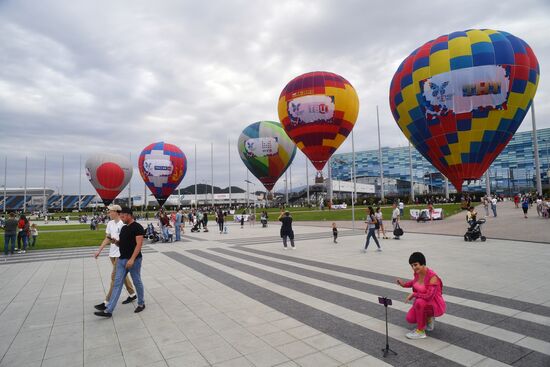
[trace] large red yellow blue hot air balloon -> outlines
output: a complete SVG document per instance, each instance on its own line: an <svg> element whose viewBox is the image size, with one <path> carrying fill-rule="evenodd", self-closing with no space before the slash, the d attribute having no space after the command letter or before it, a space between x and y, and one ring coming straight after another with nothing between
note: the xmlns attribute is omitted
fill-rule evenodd
<svg viewBox="0 0 550 367"><path fill-rule="evenodd" d="M356 91L348 81L339 75L328 72L318 71L304 74L293 79L285 86L280 95L278 103L278 110L279 118L287 134L310 160L317 170L321 171L330 157L344 141L353 128L357 118L359 109L359 101Z"/></svg>
<svg viewBox="0 0 550 367"><path fill-rule="evenodd" d="M177 187L184 177L187 169L187 160L185 155L177 146L163 142L160 142L151 144L144 148L139 157L138 164L140 173L146 185L154 195L158 203L162 206Z"/></svg>
<svg viewBox="0 0 550 367"><path fill-rule="evenodd" d="M239 154L243 162L252 174L255 175L268 191L271 191L277 181L290 165L295 157L296 151L296 146L293 142L287 135L279 123L270 121L260 121L247 126L239 136L238 145Z"/></svg>
<svg viewBox="0 0 550 367"><path fill-rule="evenodd" d="M441 36L425 44L417 49L401 63L392 80L389 97L391 110L401 130L421 154L452 182L460 192L464 180L479 179L507 144L520 125L530 106L536 91L539 77L539 65L534 53L527 43L509 33L487 29L474 29Z"/></svg>

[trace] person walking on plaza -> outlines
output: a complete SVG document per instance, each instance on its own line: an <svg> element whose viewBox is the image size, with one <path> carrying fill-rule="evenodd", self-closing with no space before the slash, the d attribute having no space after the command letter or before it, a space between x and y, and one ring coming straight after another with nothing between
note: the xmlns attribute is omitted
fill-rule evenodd
<svg viewBox="0 0 550 367"><path fill-rule="evenodd" d="M433 331L435 326L435 317L441 317L445 312L446 308L446 304L442 294L443 285L441 280L435 272L426 266L426 258L421 252L415 252L409 256L409 263L414 273L413 280L406 282L400 279L395 280L402 288L412 288L413 292L407 296L405 302L409 302L414 298L413 305L406 315L407 322L418 325L414 330L406 334L406 337L410 339L419 339L426 338L426 331Z"/></svg>
<svg viewBox="0 0 550 367"><path fill-rule="evenodd" d="M399 207L400 217L403 217L404 215L404 208L405 206L403 201L401 200L399 200Z"/></svg>
<svg viewBox="0 0 550 367"><path fill-rule="evenodd" d="M397 206L397 203L394 203L392 207L393 207L392 216L392 221L393 229L395 232L395 229L399 227L400 215L400 210ZM397 240L401 239L399 237L394 235L393 239Z"/></svg>
<svg viewBox="0 0 550 367"><path fill-rule="evenodd" d="M292 249L295 250L294 237L294 233L292 227L292 222L293 220L288 211L283 212L282 209L280 215L278 219L282 224L280 230L280 235L283 240L284 251L287 249L287 238L290 239L290 244Z"/></svg>
<svg viewBox="0 0 550 367"><path fill-rule="evenodd" d="M13 255L15 248L16 238L18 231L18 221L15 216L16 213L10 212L7 218L4 223L4 255L7 256L8 254ZM11 243L11 248L9 247Z"/></svg>
<svg viewBox="0 0 550 367"><path fill-rule="evenodd" d="M144 287L141 278L142 255L141 252L145 232L143 227L139 223L134 220L133 213L130 208L125 207L121 209L120 218L125 225L120 229L119 239L113 243L119 246L120 254L116 269L115 280L112 294L105 310L101 310L94 313L96 316L111 317L120 296L125 277L130 273L137 292L137 306L133 312L138 313L145 309L144 294Z"/></svg>
<svg viewBox="0 0 550 367"><path fill-rule="evenodd" d="M21 215L18 223L19 233L21 240L22 246L18 252L20 254L25 254L27 248L30 231L30 227L29 222L25 215Z"/></svg>
<svg viewBox="0 0 550 367"><path fill-rule="evenodd" d="M489 217L489 209L490 201L488 196L486 195L485 195L482 200L483 205L485 210L485 218Z"/></svg>
<svg viewBox="0 0 550 367"><path fill-rule="evenodd" d="M518 194L517 193L514 197L514 200L515 208L519 208L519 206L520 198Z"/></svg>
<svg viewBox="0 0 550 367"><path fill-rule="evenodd" d="M543 204L542 196L537 196L536 202L536 206L537 214L539 217L542 215L542 207L543 209L542 202Z"/></svg>
<svg viewBox="0 0 550 367"><path fill-rule="evenodd" d="M124 224L120 218L121 206L112 204L108 206L110 220L107 224L106 231L106 236L100 245L99 249L94 253L94 257L97 259L107 244L110 244L109 253L109 257L112 264L111 282L109 290L103 303L93 306L98 310L105 310L112 296L115 280L116 278L117 264L120 257L120 252L119 248L116 244L116 242L119 238L121 230ZM129 295L126 300L121 303L128 304L137 298L136 294L129 277L127 275L124 279L124 284Z"/></svg>
<svg viewBox="0 0 550 367"><path fill-rule="evenodd" d="M527 214L529 209L530 200L528 195L524 195L522 199L522 200L521 204L524 215L525 220L526 219L528 218Z"/></svg>
<svg viewBox="0 0 550 367"><path fill-rule="evenodd" d="M175 216L174 226L175 228L175 241L180 241L181 239L181 229L183 217L182 210L178 210L177 214Z"/></svg>
<svg viewBox="0 0 550 367"><path fill-rule="evenodd" d="M378 240L376 236L376 226L377 220L373 209L370 205L368 208L367 225L366 231L367 235L365 246L363 250L366 254L370 241L371 236L374 240L378 248L377 251L382 251Z"/></svg>
<svg viewBox="0 0 550 367"><path fill-rule="evenodd" d="M31 241L30 246L31 247L35 247L37 238L38 236L38 229L36 224L34 223L33 223L30 228Z"/></svg>
<svg viewBox="0 0 550 367"><path fill-rule="evenodd" d="M208 227L207 229L208 219L208 212L206 211L204 211L202 220L203 224L203 232L209 232Z"/></svg>
<svg viewBox="0 0 550 367"><path fill-rule="evenodd" d="M333 243L337 244L338 231L335 221L334 223L333 221L332 225L333 241Z"/></svg>
<svg viewBox="0 0 550 367"><path fill-rule="evenodd" d="M377 232L378 238L388 239L383 223L383 214L380 207L377 207L376 209L375 216L377 220ZM380 232L382 232L383 237L380 236Z"/></svg>
<svg viewBox="0 0 550 367"><path fill-rule="evenodd" d="M497 203L498 201L496 195L494 195L491 200L491 208L494 217L497 217Z"/></svg>
<svg viewBox="0 0 550 367"><path fill-rule="evenodd" d="M224 214L222 210L223 209L219 209L216 214L216 220L218 224L219 228L220 234L222 234L224 229Z"/></svg>

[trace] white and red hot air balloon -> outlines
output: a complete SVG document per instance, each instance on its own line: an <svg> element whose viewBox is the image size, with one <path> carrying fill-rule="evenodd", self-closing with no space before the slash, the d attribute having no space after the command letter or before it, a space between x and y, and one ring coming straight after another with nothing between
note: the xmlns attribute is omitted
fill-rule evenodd
<svg viewBox="0 0 550 367"><path fill-rule="evenodd" d="M109 205L128 184L132 176L133 171L131 163L127 157L118 154L98 153L89 157L85 164L86 174L90 182L95 189L105 205Z"/></svg>

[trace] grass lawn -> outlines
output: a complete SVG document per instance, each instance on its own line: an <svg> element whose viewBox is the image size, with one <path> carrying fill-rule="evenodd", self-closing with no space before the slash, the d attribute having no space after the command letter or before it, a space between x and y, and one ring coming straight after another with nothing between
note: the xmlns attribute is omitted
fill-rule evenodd
<svg viewBox="0 0 550 367"><path fill-rule="evenodd" d="M36 244L35 249L40 250L46 249L63 248L87 246L98 246L105 237L105 225L100 225L98 230L94 231L89 230L89 225L60 225L42 226L38 225L39 233ZM3 230L0 230L0 234L3 238Z"/></svg>
<svg viewBox="0 0 550 367"><path fill-rule="evenodd" d="M87 230L89 231L81 231L71 232L57 231L44 233L40 231L37 240L37 244L35 248L40 250L44 249L63 248L87 246L98 246L106 236L104 230L93 231Z"/></svg>

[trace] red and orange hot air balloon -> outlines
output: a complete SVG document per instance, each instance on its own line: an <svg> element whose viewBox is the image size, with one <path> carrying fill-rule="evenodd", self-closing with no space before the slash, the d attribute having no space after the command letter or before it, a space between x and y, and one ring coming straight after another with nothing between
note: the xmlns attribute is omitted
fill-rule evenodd
<svg viewBox="0 0 550 367"><path fill-rule="evenodd" d="M352 130L357 119L359 108L359 101L356 91L348 81L339 75L328 72L318 71L304 74L293 79L285 86L280 95L278 103L278 110L279 118L287 134L310 160L317 170L321 171L331 156L343 142Z"/></svg>

